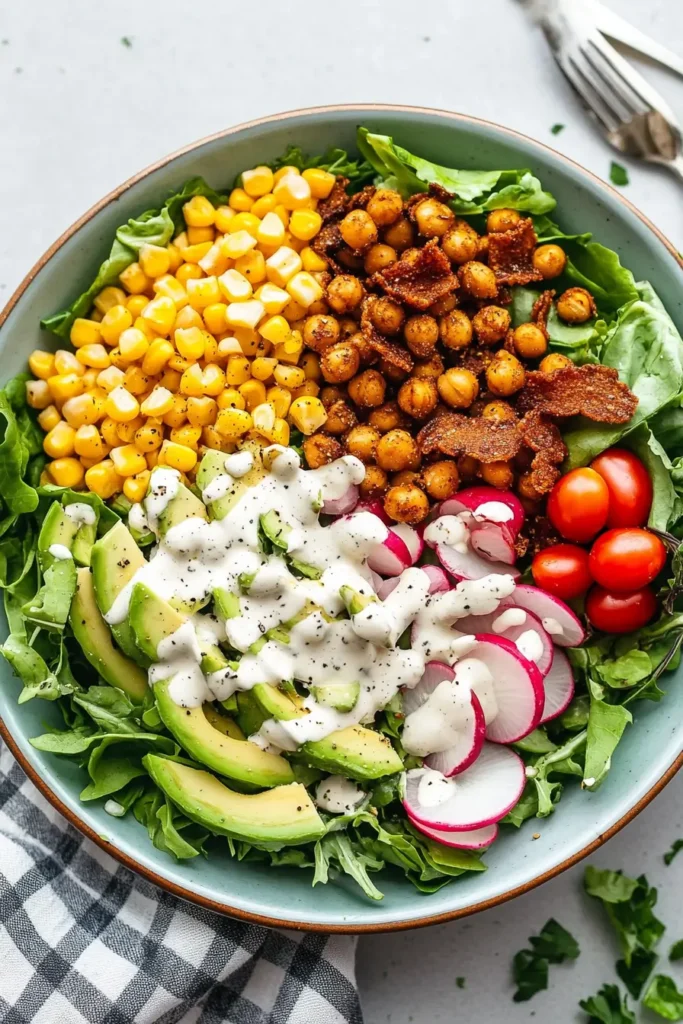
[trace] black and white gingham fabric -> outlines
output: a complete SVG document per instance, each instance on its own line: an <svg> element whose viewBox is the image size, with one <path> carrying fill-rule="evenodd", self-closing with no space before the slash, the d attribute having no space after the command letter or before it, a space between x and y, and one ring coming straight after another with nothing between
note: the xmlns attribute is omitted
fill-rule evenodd
<svg viewBox="0 0 683 1024"><path fill-rule="evenodd" d="M4 1024L329 1024L363 1024L355 981L355 938L276 931L245 924L198 908L174 898L136 876L73 829L41 796L0 741L0 1021Z"/></svg>

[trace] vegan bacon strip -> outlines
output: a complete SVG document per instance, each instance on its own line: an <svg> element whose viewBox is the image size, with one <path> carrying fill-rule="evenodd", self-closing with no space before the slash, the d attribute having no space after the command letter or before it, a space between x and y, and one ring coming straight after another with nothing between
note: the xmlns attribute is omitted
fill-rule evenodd
<svg viewBox="0 0 683 1024"><path fill-rule="evenodd" d="M493 270L498 284L513 285L524 285L534 281L542 280L542 274L533 266L533 254L537 243L537 239L531 217L520 220L512 229L501 232L490 232L488 236L488 265Z"/></svg>
<svg viewBox="0 0 683 1024"><path fill-rule="evenodd" d="M522 436L515 422L497 422L481 417L466 417L460 414L454 413L443 415L429 422L417 435L418 444L424 455L436 451L452 456L468 455L484 463L507 461L515 457L522 447Z"/></svg>
<svg viewBox="0 0 683 1024"><path fill-rule="evenodd" d="M617 369L593 363L579 367L572 365L558 369L549 374L538 371L532 371L527 373L524 387L518 399L518 408L525 410L535 410L552 416L563 417L582 415L594 421L612 424L627 423L637 409L638 399L625 384L619 381Z"/></svg>
<svg viewBox="0 0 683 1024"><path fill-rule="evenodd" d="M436 239L432 239L425 244L423 248L407 250L398 261L373 276L373 283L380 286L389 296L421 311L426 310L439 299L452 292L458 287L458 282L448 258L440 248Z"/></svg>

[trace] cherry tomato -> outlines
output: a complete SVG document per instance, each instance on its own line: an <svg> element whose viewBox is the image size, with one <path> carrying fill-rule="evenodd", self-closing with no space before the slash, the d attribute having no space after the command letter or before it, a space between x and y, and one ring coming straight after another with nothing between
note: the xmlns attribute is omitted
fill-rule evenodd
<svg viewBox="0 0 683 1024"><path fill-rule="evenodd" d="M620 592L631 591L641 588L652 582L666 563L666 550L662 542L654 533L638 528L621 528L609 530L596 539L591 550L589 561L590 570L596 582L609 590Z"/></svg>
<svg viewBox="0 0 683 1024"><path fill-rule="evenodd" d="M586 602L586 613L590 622L596 629L609 633L628 633L640 628L648 623L657 611L657 603L653 590L649 587L627 592L611 592L596 584L589 592Z"/></svg>
<svg viewBox="0 0 683 1024"><path fill-rule="evenodd" d="M607 520L609 505L609 490L603 478L592 468L581 468L572 471L558 481L551 492L547 508L549 518L561 535L567 539L580 543L588 542L603 528Z"/></svg>
<svg viewBox="0 0 683 1024"><path fill-rule="evenodd" d="M589 553L577 545L561 543L545 548L534 557L531 568L535 583L544 590L564 600L569 600L583 594L593 582L589 568Z"/></svg>
<svg viewBox="0 0 683 1024"><path fill-rule="evenodd" d="M651 479L645 466L638 457L628 450L619 448L612 448L598 456L591 464L591 468L601 475L606 482L609 492L609 510L607 524L610 528L643 526L647 521L652 503L653 491Z"/></svg>

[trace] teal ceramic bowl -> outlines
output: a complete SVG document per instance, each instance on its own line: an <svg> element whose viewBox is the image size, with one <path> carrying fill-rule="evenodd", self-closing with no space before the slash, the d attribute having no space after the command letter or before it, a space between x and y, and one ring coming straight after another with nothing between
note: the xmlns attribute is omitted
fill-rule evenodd
<svg viewBox="0 0 683 1024"><path fill-rule="evenodd" d="M19 682L0 658L2 734L22 766L48 800L78 828L124 864L170 892L208 908L259 923L313 930L356 932L405 928L441 922L493 906L536 886L587 855L634 817L661 789L683 763L683 668L667 680L669 693L661 703L639 705L637 722L620 744L608 780L595 795L569 785L556 814L503 836L485 857L490 870L457 881L433 895L420 895L410 884L388 873L380 882L386 898L378 904L365 899L357 888L342 882L312 889L310 873L236 862L216 851L210 857L177 864L153 847L135 820L111 818L101 807L78 802L84 774L72 763L32 749L28 738L45 731L45 722L57 724L58 714L51 705L38 699L18 707ZM152 206L192 175L201 175L217 187L230 183L241 169L270 160L294 142L313 154L335 144L353 151L356 126L361 122L376 132L390 134L408 148L444 165L471 168L530 167L558 199L558 218L566 231L592 230L598 239L617 252L638 278L650 279L683 333L683 269L675 251L650 223L609 186L550 149L506 129L455 114L407 107L347 106L314 109L280 115L232 129L195 144L139 174L105 198L64 234L32 269L0 317L1 379L23 370L30 350L51 343L39 330L38 318L63 307L90 281L120 223ZM7 635L3 620L0 635Z"/></svg>

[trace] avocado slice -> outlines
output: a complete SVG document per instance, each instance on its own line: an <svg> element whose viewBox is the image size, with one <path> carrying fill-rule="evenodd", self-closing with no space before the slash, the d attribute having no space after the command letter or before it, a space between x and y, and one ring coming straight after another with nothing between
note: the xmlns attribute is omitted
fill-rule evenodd
<svg viewBox="0 0 683 1024"><path fill-rule="evenodd" d="M262 531L275 547L285 552L287 551L288 539L292 532L292 527L288 524L284 522L279 512L274 509L272 509L259 516L259 521Z"/></svg>
<svg viewBox="0 0 683 1024"><path fill-rule="evenodd" d="M256 794L237 793L225 786L212 774L148 753L142 761L153 780L187 817L215 832L257 843L266 842L302 843L316 840L324 834L325 826L304 786L296 782Z"/></svg>
<svg viewBox="0 0 683 1024"><path fill-rule="evenodd" d="M344 713L350 712L356 705L360 692L360 681L346 682L333 682L311 686L311 692L318 703Z"/></svg>
<svg viewBox="0 0 683 1024"><path fill-rule="evenodd" d="M120 521L94 543L91 555L94 588L97 604L103 616L109 612L119 594L130 581L135 573L147 563L143 554L125 525ZM148 664L137 645L129 621L125 620L110 627L112 634L123 652L144 667Z"/></svg>
<svg viewBox="0 0 683 1024"><path fill-rule="evenodd" d="M206 508L201 500L184 485L179 483L177 492L158 517L158 533L162 538L171 528L183 522L189 518L195 518L208 519ZM153 482L155 470L152 474L150 480L150 488Z"/></svg>
<svg viewBox="0 0 683 1024"><path fill-rule="evenodd" d="M203 711L205 716L211 725L225 735L235 740L245 741L246 737L234 719L217 711L213 705L208 703L203 706Z"/></svg>
<svg viewBox="0 0 683 1024"><path fill-rule="evenodd" d="M254 464L251 470L239 479L233 479L223 496L206 504L212 519L221 519L225 517L244 495L248 489L256 485L265 477L266 473L261 457L262 447L259 443L247 441L240 450L249 450L254 457ZM227 476L225 468L226 453L213 450L209 450L202 459L196 477L196 486L202 494L213 480L219 476Z"/></svg>
<svg viewBox="0 0 683 1024"><path fill-rule="evenodd" d="M133 585L129 609L129 623L136 642L143 654L152 662L158 661L158 646L161 641L179 629L188 618L150 589L145 583L140 582ZM213 643L205 644L200 640L200 649L202 653L201 668L207 674L228 667L228 661L218 645Z"/></svg>
<svg viewBox="0 0 683 1024"><path fill-rule="evenodd" d="M79 526L67 516L62 505L57 501L53 501L43 521L37 543L37 554L40 567L43 573L57 560L49 552L49 548L53 545L60 545L71 551Z"/></svg>
<svg viewBox="0 0 683 1024"><path fill-rule="evenodd" d="M89 567L91 562L92 550L96 541L97 527L97 523L90 524L82 523L79 527L75 536L72 547L72 554L77 565L82 566Z"/></svg>
<svg viewBox="0 0 683 1024"><path fill-rule="evenodd" d="M49 631L62 632L68 619L72 599L76 585L76 570L71 548L79 526L65 514L60 502L53 502L43 521L37 543L37 557L42 576L42 583L37 593L21 607L22 613L29 623ZM66 557L58 557L49 550L54 544L62 548Z"/></svg>
<svg viewBox="0 0 683 1024"><path fill-rule="evenodd" d="M223 588L216 588L213 592L214 607L217 615L224 620L236 617L240 615L240 610L239 595L236 594Z"/></svg>
<svg viewBox="0 0 683 1024"><path fill-rule="evenodd" d="M96 603L91 571L86 567L78 568L76 590L72 602L69 620L73 633L87 659L105 681L122 690L136 703L141 702L148 690L147 676L143 670L113 645L110 630L100 613Z"/></svg>
<svg viewBox="0 0 683 1024"><path fill-rule="evenodd" d="M350 616L353 616L358 614L371 604L379 602L377 598L374 594L364 595L348 585L343 585L339 590L340 596Z"/></svg>
<svg viewBox="0 0 683 1024"><path fill-rule="evenodd" d="M333 733L321 740L305 743L299 751L309 763L330 773L343 775L360 781L371 780L402 771L404 767L401 759L392 746L388 738L377 732L359 725L355 725Z"/></svg>
<svg viewBox="0 0 683 1024"><path fill-rule="evenodd" d="M175 703L169 694L170 680L165 680L154 684L154 696L161 719L180 745L196 760L222 775L259 788L265 788L282 785L292 782L294 777L291 767L284 758L264 751L252 743L232 737L216 727L202 708L185 708Z"/></svg>

